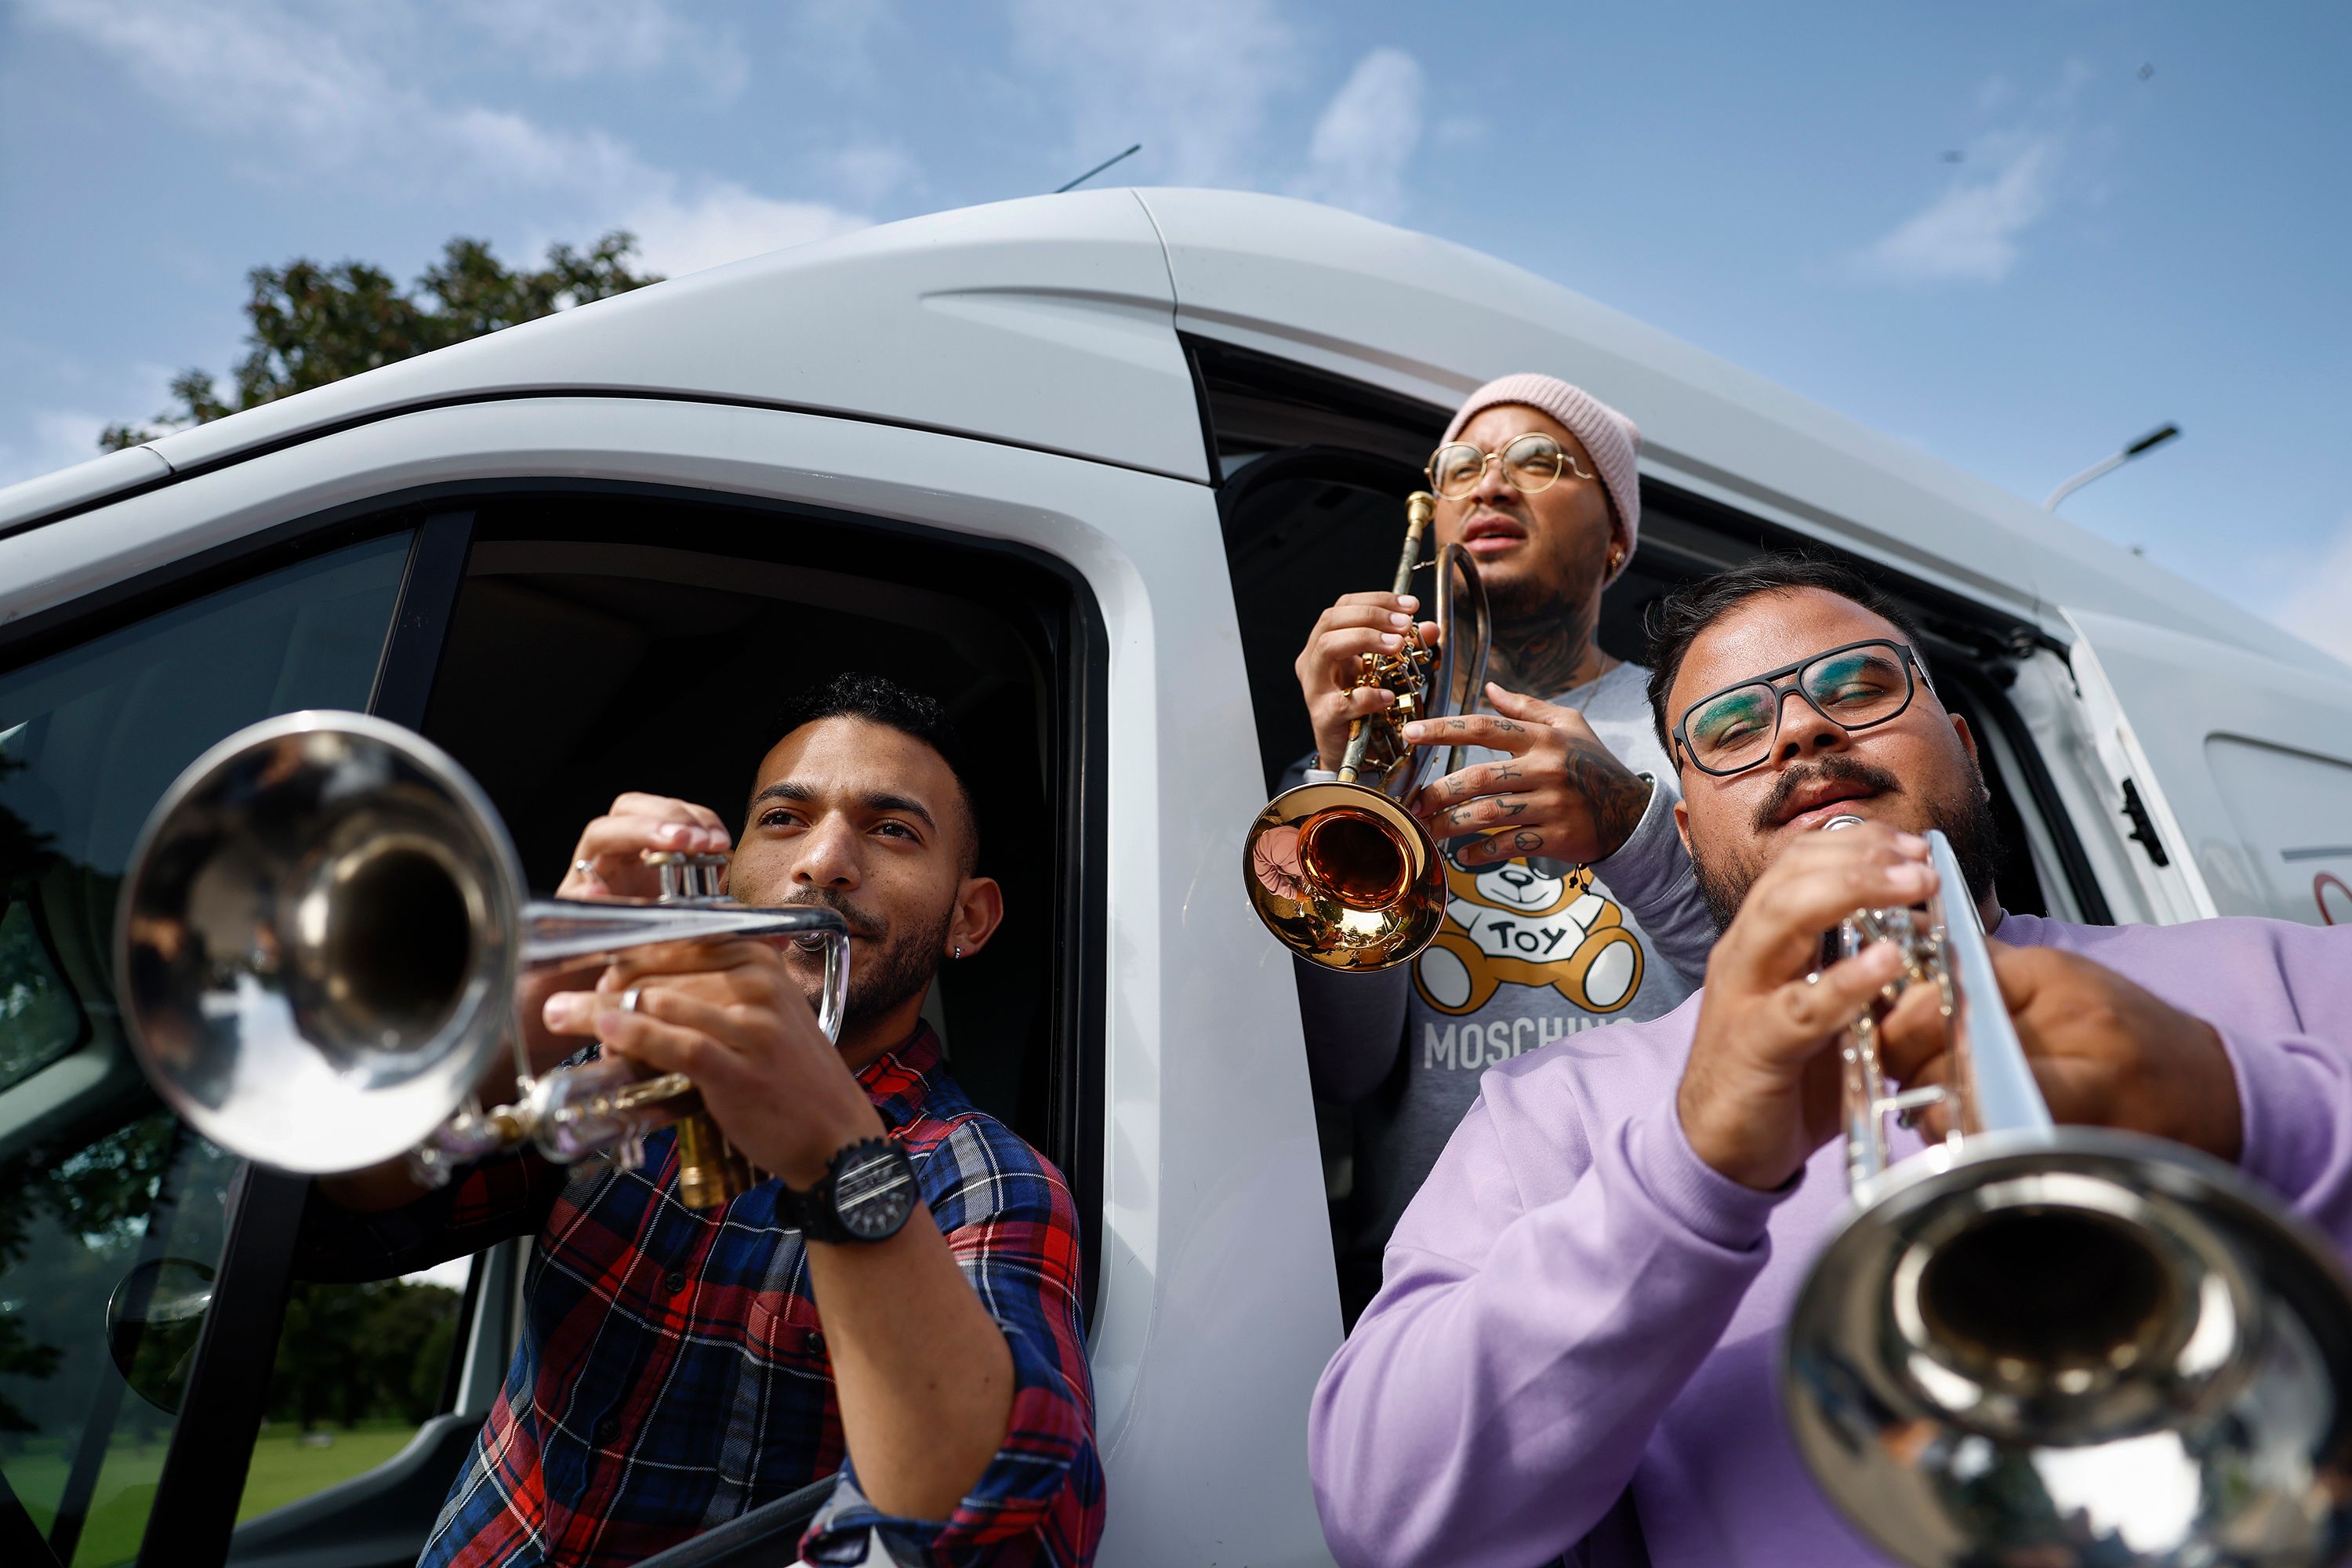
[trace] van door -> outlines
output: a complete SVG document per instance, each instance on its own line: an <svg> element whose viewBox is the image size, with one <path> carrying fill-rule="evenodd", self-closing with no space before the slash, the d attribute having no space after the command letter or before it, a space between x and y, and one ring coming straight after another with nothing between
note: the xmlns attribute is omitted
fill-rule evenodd
<svg viewBox="0 0 2352 1568"><path fill-rule="evenodd" d="M2211 915L2260 915L2312 924L2352 922L2352 675L2327 668L2319 655L2302 667L2185 633L2092 611L2074 610L2074 668L2114 791L2112 805L2161 921Z"/></svg>

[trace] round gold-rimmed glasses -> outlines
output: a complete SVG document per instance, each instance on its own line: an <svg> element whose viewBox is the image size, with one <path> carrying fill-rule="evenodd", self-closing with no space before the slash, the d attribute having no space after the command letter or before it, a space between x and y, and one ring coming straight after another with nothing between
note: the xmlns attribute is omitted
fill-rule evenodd
<svg viewBox="0 0 2352 1568"><path fill-rule="evenodd" d="M1513 438L1497 453L1489 453L1471 443L1453 442L1437 448L1424 471L1435 494L1445 499L1462 499L1473 493L1483 480L1488 464L1501 462L1506 480L1523 494L1533 494L1550 488L1567 472L1588 481L1596 478L1552 437L1530 431Z"/></svg>

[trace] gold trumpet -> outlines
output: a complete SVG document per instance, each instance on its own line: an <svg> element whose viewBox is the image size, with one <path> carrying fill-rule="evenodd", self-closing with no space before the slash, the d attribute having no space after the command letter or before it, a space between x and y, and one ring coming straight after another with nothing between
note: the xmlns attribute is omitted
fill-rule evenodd
<svg viewBox="0 0 2352 1568"><path fill-rule="evenodd" d="M1445 879L1439 846L1405 806L1440 762L1454 767L1461 749L1414 748L1404 743L1401 727L1410 721L1451 717L1473 709L1483 685L1491 634L1486 601L1475 564L1459 545L1446 545L1437 554L1434 602L1440 636L1433 649L1409 626L1396 653L1364 655L1353 687L1382 686L1396 695L1390 708L1354 721L1337 782L1305 784L1276 795L1259 814L1245 835L1244 881L1255 910L1277 939L1305 959L1338 970L1371 971L1407 962L1429 944L1444 919ZM1427 491L1415 491L1407 500L1408 529L1392 590L1402 595L1412 584L1436 501Z"/></svg>
<svg viewBox="0 0 2352 1568"><path fill-rule="evenodd" d="M2022 1562L2279 1567L2339 1562L2352 1543L2352 1288L2333 1246L2231 1167L2174 1142L2123 1131L2055 1125L2007 1013L1961 868L1943 833L1929 832L1939 890L1925 909L1860 910L1833 933L1837 957L1885 939L1904 953L1905 970L1842 1040L1846 1161L1853 1205L1809 1271L1790 1314L1780 1380L1797 1448L1831 1501L1895 1558L1926 1568ZM1937 992L1954 1063L1949 1083L1891 1092L1878 1063L1878 1025L1897 994L1916 984ZM1941 1101L1953 1121L1946 1142L1893 1163L1885 1119Z"/></svg>
<svg viewBox="0 0 2352 1568"><path fill-rule="evenodd" d="M264 721L228 738L188 766L151 815L127 864L115 929L120 997L134 1055L158 1092L201 1134L236 1155L302 1174L345 1173L405 1155L421 1175L439 1182L463 1162L528 1144L561 1163L599 1154L632 1163L646 1133L678 1117L681 1198L698 1207L726 1201L756 1175L703 1114L691 1081L607 1057L534 1076L512 1025L520 973L602 963L646 943L751 938L792 942L824 958L818 1026L835 1038L845 1006L850 941L845 921L830 909L746 909L717 894L718 857L656 857L665 896L650 902L528 900L514 847L479 786L444 752L400 726L357 713L299 712ZM510 1048L518 1079L514 1101L485 1110L474 1089Z"/></svg>

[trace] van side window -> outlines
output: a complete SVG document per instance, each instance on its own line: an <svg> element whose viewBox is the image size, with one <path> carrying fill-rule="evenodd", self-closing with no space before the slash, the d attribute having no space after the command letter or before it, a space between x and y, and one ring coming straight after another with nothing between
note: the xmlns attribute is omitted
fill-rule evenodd
<svg viewBox="0 0 2352 1568"><path fill-rule="evenodd" d="M399 532L336 550L205 595L0 674L0 1474L26 1520L0 1522L37 1531L61 1563L117 1563L137 1553L195 1339L163 1329L170 1291L198 1299L220 1256L226 1187L237 1163L189 1131L152 1096L131 1058L113 996L110 953L114 900L127 855L152 806L178 773L207 746L249 722L296 708L365 706L400 587L410 536ZM159 1328L127 1358L136 1387L119 1367L107 1332L110 1301L129 1285Z"/></svg>

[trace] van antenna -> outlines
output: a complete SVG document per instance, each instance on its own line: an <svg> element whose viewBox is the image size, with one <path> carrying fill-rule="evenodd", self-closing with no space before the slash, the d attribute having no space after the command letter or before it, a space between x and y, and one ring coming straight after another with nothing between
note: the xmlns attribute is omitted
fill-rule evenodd
<svg viewBox="0 0 2352 1568"><path fill-rule="evenodd" d="M1142 144L1139 142L1129 147L1056 189L1053 194L1063 194L1072 190L1138 152L1141 149Z"/></svg>

